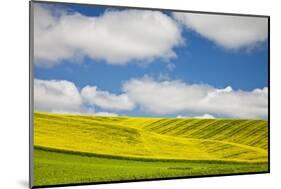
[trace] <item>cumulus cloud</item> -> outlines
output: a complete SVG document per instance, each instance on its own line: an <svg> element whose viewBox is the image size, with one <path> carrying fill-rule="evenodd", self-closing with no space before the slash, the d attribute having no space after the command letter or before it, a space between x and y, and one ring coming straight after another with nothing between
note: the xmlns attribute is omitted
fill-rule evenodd
<svg viewBox="0 0 281 189"><path fill-rule="evenodd" d="M192 118L207 119L214 119L215 117L213 115L209 114L202 114L204 115L193 116L189 116L179 115L175 118Z"/></svg>
<svg viewBox="0 0 281 189"><path fill-rule="evenodd" d="M81 95L84 101L85 102L92 105L95 105L101 108L109 110L130 110L134 108L134 104L129 98L127 94L123 94L117 95L106 91L98 90L99 89L95 86L85 86L81 91Z"/></svg>
<svg viewBox="0 0 281 189"><path fill-rule="evenodd" d="M106 116L115 117L119 115L115 113L105 112L98 112L94 113L94 115L99 116Z"/></svg>
<svg viewBox="0 0 281 189"><path fill-rule="evenodd" d="M176 118L189 118L189 116L179 115L177 115Z"/></svg>
<svg viewBox="0 0 281 189"><path fill-rule="evenodd" d="M234 90L229 86L225 88L216 88L208 85L200 84L191 84L185 83L179 80L158 80L148 77L137 79L133 79L126 81L123 85L123 94L116 94L101 90L94 86L86 86L79 91L77 87L72 82L61 80L44 80L34 79L34 106L36 111L41 111L65 113L76 113L91 114L107 116L118 116L116 112L125 111L130 111L139 106L141 111L147 112L153 115L161 115L163 116L172 114L186 115L191 115L198 118L213 118L213 115L220 117L251 118L268 118L268 88L259 89L255 89L251 91ZM95 107L98 107L103 111L95 112Z"/></svg>
<svg viewBox="0 0 281 189"><path fill-rule="evenodd" d="M81 111L82 99L80 95L79 91L73 83L68 81L62 80L47 80L49 81L36 79L34 81L34 107L36 111L57 112L79 112Z"/></svg>
<svg viewBox="0 0 281 189"><path fill-rule="evenodd" d="M214 119L215 117L213 115L209 114L202 114L204 115L194 116L194 118L207 119Z"/></svg>
<svg viewBox="0 0 281 189"><path fill-rule="evenodd" d="M178 80L172 81L157 81L149 77L145 77L140 79L132 79L124 83L123 87L124 91L132 101L139 105L143 111L145 111L160 115L181 113L186 112L196 114L204 114L206 113L229 117L250 118L266 118L268 113L268 90L266 87L262 89L257 89L250 91L233 90L230 86L223 89L219 89L208 85L198 84L188 84Z"/></svg>
<svg viewBox="0 0 281 189"><path fill-rule="evenodd" d="M118 95L110 93L107 91L98 90L96 86L87 86L83 88L79 91L75 84L69 81L61 80L44 80L34 79L34 107L36 111L41 111L63 113L81 113L101 115L113 115L117 116L117 113L101 112L95 112L94 108L99 107L105 110L114 110L119 111L126 110L130 110L134 108L134 103L128 98L127 94L122 94Z"/></svg>
<svg viewBox="0 0 281 189"><path fill-rule="evenodd" d="M225 48L231 49L235 49L239 48L252 46L258 43L266 40L268 35L268 23L267 18L250 17L240 16L221 15L205 14L183 13L173 13L173 17L189 29L194 31L198 33L202 36L208 39Z"/></svg>
<svg viewBox="0 0 281 189"><path fill-rule="evenodd" d="M53 7L39 5L37 4L34 9L34 44L35 64L50 66L60 63L63 59L78 60L86 56L92 59L97 59L104 60L108 63L113 64L125 64L135 60L147 63L156 58L166 59L170 59L176 56L173 49L183 43L180 28L174 19L159 11L137 10L108 10L99 16L87 16L74 12L58 10Z"/></svg>

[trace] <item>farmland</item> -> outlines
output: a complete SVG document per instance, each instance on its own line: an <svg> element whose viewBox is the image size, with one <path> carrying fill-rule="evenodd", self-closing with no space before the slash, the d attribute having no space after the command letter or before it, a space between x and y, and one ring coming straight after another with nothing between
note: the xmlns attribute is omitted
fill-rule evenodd
<svg viewBox="0 0 281 189"><path fill-rule="evenodd" d="M109 117L78 115L42 113L36 112L34 116L34 146L35 186L59 184L82 183L127 180L180 177L189 176L260 172L268 172L268 122L264 120L218 119L173 118L150 118L128 117Z"/></svg>

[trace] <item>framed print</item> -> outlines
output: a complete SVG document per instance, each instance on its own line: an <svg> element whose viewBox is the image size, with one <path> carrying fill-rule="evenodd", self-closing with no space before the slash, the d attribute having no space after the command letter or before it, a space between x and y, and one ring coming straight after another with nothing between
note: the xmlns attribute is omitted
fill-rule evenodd
<svg viewBox="0 0 281 189"><path fill-rule="evenodd" d="M269 173L269 36L269 16L203 12L149 8L35 1L30 1L30 188L124 182L249 174Z"/></svg>

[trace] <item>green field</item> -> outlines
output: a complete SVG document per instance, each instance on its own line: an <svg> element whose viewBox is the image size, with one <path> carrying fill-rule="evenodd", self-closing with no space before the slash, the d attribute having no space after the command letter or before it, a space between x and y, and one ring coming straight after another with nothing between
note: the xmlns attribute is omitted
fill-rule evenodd
<svg viewBox="0 0 281 189"><path fill-rule="evenodd" d="M108 117L42 113L34 113L34 162L35 186L80 183L90 183L111 181L165 178L191 176L227 174L238 173L268 172L268 122L263 120L221 119L170 118L148 118L126 117Z"/></svg>

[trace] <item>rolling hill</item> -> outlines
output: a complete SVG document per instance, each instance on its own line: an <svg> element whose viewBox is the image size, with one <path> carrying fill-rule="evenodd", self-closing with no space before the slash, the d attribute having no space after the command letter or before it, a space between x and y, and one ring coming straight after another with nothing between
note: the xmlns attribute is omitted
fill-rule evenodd
<svg viewBox="0 0 281 189"><path fill-rule="evenodd" d="M118 180L129 180L153 178L188 176L218 174L226 174L246 172L266 172L268 157L268 122L264 120L220 119L170 118L149 118L127 117L108 117L62 114L56 114L35 112L34 115L35 181L38 185L54 183L96 182ZM44 179L36 173L41 170L47 174L58 174L55 181L48 180L48 175ZM119 161L118 165L123 165L122 169L117 169L116 175L110 175L106 169L112 167L119 168L111 165ZM62 181L60 171L53 171L59 168L64 170L62 174L69 174L68 178L73 180ZM87 167L97 165L96 161L101 163L97 166L100 172L91 172ZM76 176L72 177L74 167L78 168ZM140 168L139 172L135 171L129 172L138 168ZM64 158L70 160L64 162ZM88 174L83 176L82 172ZM151 174L147 174L148 169Z"/></svg>

